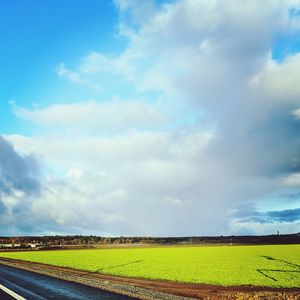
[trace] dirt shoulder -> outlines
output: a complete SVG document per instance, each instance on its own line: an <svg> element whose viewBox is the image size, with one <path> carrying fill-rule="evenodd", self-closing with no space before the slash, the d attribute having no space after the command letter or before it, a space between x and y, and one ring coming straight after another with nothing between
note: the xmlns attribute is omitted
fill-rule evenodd
<svg viewBox="0 0 300 300"><path fill-rule="evenodd" d="M105 275L97 273L82 271L37 263L8 259L0 258L0 264L11 266L65 280L82 284L89 286L103 289L112 292L137 298L137 299L150 300L158 299L165 300L185 300L193 298L196 299L234 299L238 300L247 299L252 300L256 299L263 300L271 299L288 300L300 300L300 288L292 288L280 289L264 287L242 286L234 286L228 287L202 284L182 283L172 282L168 281L133 278Z"/></svg>

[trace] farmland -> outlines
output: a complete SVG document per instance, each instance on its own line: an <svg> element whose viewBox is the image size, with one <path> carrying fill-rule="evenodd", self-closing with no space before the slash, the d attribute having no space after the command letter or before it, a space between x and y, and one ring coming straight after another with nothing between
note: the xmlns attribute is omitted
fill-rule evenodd
<svg viewBox="0 0 300 300"><path fill-rule="evenodd" d="M300 245L269 245L265 246L219 246L197 247L171 247L116 249L72 250L16 252L0 253L1 257L17 259L41 263L106 274L133 277L137 277L185 282L214 284L227 286L234 285L248 285L278 287L300 287Z"/></svg>

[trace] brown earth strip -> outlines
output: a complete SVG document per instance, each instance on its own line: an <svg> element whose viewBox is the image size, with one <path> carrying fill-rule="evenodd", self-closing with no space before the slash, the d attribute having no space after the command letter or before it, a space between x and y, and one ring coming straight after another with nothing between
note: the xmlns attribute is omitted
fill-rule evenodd
<svg viewBox="0 0 300 300"><path fill-rule="evenodd" d="M267 300L271 299L286 300L300 300L300 288L276 288L248 286L231 286L227 287L214 285L203 284L183 283L161 280L156 280L105 275L103 274L77 270L37 263L29 262L18 260L0 258L0 264L11 266L30 271L82 284L133 297L146 300L162 299L167 300L171 299L178 300L184 300L192 298L199 299L234 299L238 300L247 299Z"/></svg>

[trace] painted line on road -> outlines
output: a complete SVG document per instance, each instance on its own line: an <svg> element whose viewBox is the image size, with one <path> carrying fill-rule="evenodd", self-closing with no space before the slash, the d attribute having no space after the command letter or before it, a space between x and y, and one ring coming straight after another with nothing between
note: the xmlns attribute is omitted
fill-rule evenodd
<svg viewBox="0 0 300 300"><path fill-rule="evenodd" d="M0 285L0 289L8 294L12 297L17 300L26 300L25 298L19 295L13 291L9 289L1 284Z"/></svg>

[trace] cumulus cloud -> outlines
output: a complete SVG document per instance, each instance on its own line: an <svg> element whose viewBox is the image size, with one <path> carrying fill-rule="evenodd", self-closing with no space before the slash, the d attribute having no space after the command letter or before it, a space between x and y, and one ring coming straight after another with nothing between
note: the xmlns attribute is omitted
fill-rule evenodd
<svg viewBox="0 0 300 300"><path fill-rule="evenodd" d="M39 175L39 167L37 161L35 157L31 155L27 155L23 156L16 152L12 145L2 137L0 135L0 193L3 195L9 195L17 191L22 192L26 194L35 194L40 192L40 183L38 179Z"/></svg>
<svg viewBox="0 0 300 300"><path fill-rule="evenodd" d="M257 210L256 206L252 204L246 203L236 211L233 215L234 218L238 219L238 221L242 223L246 223L253 222L262 224L279 222L280 223L291 223L295 222L300 221L300 208L288 209L272 211L274 210L264 212Z"/></svg>
<svg viewBox="0 0 300 300"><path fill-rule="evenodd" d="M232 214L232 218L230 222L230 227L238 234L275 234L278 230L282 233L298 232L300 224L300 208L278 210L262 211L258 209L256 204L252 203L246 203L241 206Z"/></svg>
<svg viewBox="0 0 300 300"><path fill-rule="evenodd" d="M86 229L109 232L116 234L167 234L171 229L172 224L171 220L177 216L183 219L188 218L195 221L190 223L184 221L181 225L181 235L186 230L193 230L193 225L197 220L199 216L196 212L193 216L184 215L184 211L192 208L192 201L206 191L201 191L202 187L196 191L194 187L200 176L204 177L205 165L201 171L196 165L199 153L203 152L206 145L212 137L206 133L195 133L187 135L180 133L156 133L144 132L110 137L92 137L83 139L59 137L53 138L50 146L46 138L25 138L21 136L9 136L10 140L19 148L26 152L37 151L44 154L51 166L58 165L65 171L65 176L59 181L51 175L45 183L49 189L44 196L37 200L32 207L36 215L42 216L47 220L52 220L62 226L77 227L77 231L81 230L81 226ZM167 215L165 211L171 207L173 211ZM195 195L189 195L189 190L193 188ZM207 208L202 205L203 212L207 212ZM161 227L161 221L166 225ZM154 218L158 222L153 224Z"/></svg>
<svg viewBox="0 0 300 300"><path fill-rule="evenodd" d="M66 104L55 104L45 108L26 109L26 108L15 106L14 111L17 116L25 120L30 121L39 125L48 126L64 126L68 129L76 128L77 129L88 129L107 133L132 129L139 129L156 128L165 124L168 118L164 113L160 111L158 105L148 104L142 101L137 100L127 101L122 101L118 99L113 100L100 103L94 101Z"/></svg>
<svg viewBox="0 0 300 300"><path fill-rule="evenodd" d="M119 23L119 32L120 36L127 37L133 37L134 33L134 27L137 25L141 25L147 22L153 15L157 10L158 8L155 0L146 0L142 1L134 0L114 0L115 5L118 9L120 18Z"/></svg>
<svg viewBox="0 0 300 300"><path fill-rule="evenodd" d="M65 77L69 80L75 83L82 84L83 82L80 75L79 74L74 72L70 70L65 67L64 63L59 63L56 68L57 74L61 77Z"/></svg>
<svg viewBox="0 0 300 300"><path fill-rule="evenodd" d="M58 76L62 78L64 78L73 83L80 85L86 85L95 89L99 89L100 87L100 86L87 79L82 77L82 75L78 72L73 71L67 68L66 67L64 63L59 63L56 67L56 71Z"/></svg>
<svg viewBox="0 0 300 300"><path fill-rule="evenodd" d="M24 225L24 217L31 208L31 199L41 196L42 192L42 186L40 180L40 169L39 164L35 156L29 154L27 155L22 155L16 151L12 145L0 135L0 217L0 234L9 234L11 229L17 223L21 223L19 229ZM18 222L16 221L19 214L21 216ZM32 225L29 225L30 229L32 229Z"/></svg>
<svg viewBox="0 0 300 300"><path fill-rule="evenodd" d="M253 77L250 84L251 84L257 89L269 94L265 96L265 97L280 101L286 101L286 103L299 103L299 99L300 89L297 83L297 78L300 72L300 56L297 52L296 54L289 56L279 63L271 60L268 60L266 64L263 68L260 73Z"/></svg>
<svg viewBox="0 0 300 300"><path fill-rule="evenodd" d="M116 57L93 51L79 61L76 71L83 78L101 81L103 74L116 75L141 95L160 95L160 102L134 101L87 102L55 105L40 109L16 108L15 112L17 116L40 125L57 126L63 131L49 140L46 136L23 137L14 135L8 137L15 147L29 153L33 151L42 153L50 166L47 192L31 205L31 210L59 228L103 232L137 235L183 235L241 233L273 233L275 227L285 231L300 231L299 209L289 208L288 196L285 200L286 209L260 212L254 207L247 207L246 203L258 202L275 190L299 187L299 127L300 92L297 83L300 74L298 54L293 53L280 62L272 58L272 47L276 38L296 32L300 29L297 15L291 15L291 9L300 9L300 1L227 1L225 6L223 1L181 0L154 6L144 17L145 9L136 1L119 1L115 2L119 8L121 36L126 28L128 46ZM79 137L67 133L70 128L84 131L87 135ZM234 218L232 211L244 205L243 215ZM61 69L65 75L72 75L74 71ZM168 112L173 117L165 127ZM127 21L127 14L131 14L135 21ZM93 131L108 132L108 137ZM139 129L132 132L124 129ZM61 210L56 209L59 202Z"/></svg>

